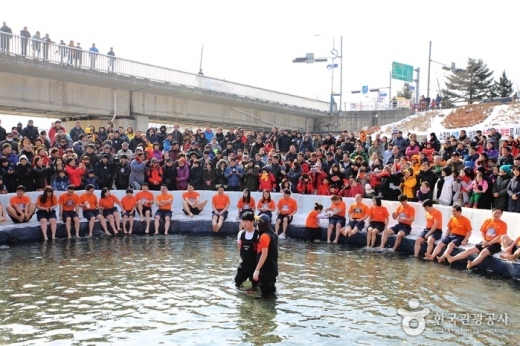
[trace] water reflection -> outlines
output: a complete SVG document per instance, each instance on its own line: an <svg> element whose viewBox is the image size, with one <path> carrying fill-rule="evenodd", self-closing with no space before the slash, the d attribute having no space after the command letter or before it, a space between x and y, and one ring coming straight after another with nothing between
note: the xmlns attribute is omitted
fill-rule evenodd
<svg viewBox="0 0 520 346"><path fill-rule="evenodd" d="M272 301L256 300L255 296L235 289L233 282L238 256L235 238L173 235L154 237L126 237L62 240L40 244L19 245L0 252L0 273L4 279L0 284L0 344L25 344L51 342L71 344L115 343L126 344L237 344L312 343L332 345L358 344L469 344L520 344L519 329L518 285L508 280L501 280L451 269L446 266L387 254L376 254L342 247L288 240L281 243L280 260L279 297ZM508 313L510 319L507 334L435 332L435 315L478 313ZM425 332L416 337L406 336L401 327L402 318L395 313L397 308L408 308L409 298L418 298L422 306L431 309ZM444 328L454 328L453 323L445 322Z"/></svg>

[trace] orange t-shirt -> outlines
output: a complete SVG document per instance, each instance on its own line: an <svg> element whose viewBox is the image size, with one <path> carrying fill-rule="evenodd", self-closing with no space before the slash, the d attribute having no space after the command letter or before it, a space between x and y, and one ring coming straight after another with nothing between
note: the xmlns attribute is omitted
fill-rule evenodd
<svg viewBox="0 0 520 346"><path fill-rule="evenodd" d="M262 252L262 249L267 248L268 250L270 242L270 237L266 234L262 234L259 239L259 242L257 246L257 252L260 253Z"/></svg>
<svg viewBox="0 0 520 346"><path fill-rule="evenodd" d="M41 201L41 194L37 199L37 206L46 208L50 208L58 204L58 202L56 196L53 194L52 198L48 199L47 200L45 204L42 204Z"/></svg>
<svg viewBox="0 0 520 346"><path fill-rule="evenodd" d="M346 213L346 205L344 201L342 200L340 200L340 201L338 204L332 203L330 207L330 210L331 208L332 212L336 212L337 210L341 209L343 210L339 213L334 215L336 216L345 217Z"/></svg>
<svg viewBox="0 0 520 346"><path fill-rule="evenodd" d="M507 225L504 221L500 220L499 220L487 219L489 220L485 220L481 227L481 231L485 240L490 241L494 239L498 236L505 235L507 232Z"/></svg>
<svg viewBox="0 0 520 346"><path fill-rule="evenodd" d="M320 213L320 212L316 210L311 210L313 211L310 211L307 217L305 225L306 228L319 228L319 220L317 217Z"/></svg>
<svg viewBox="0 0 520 346"><path fill-rule="evenodd" d="M160 202L165 201L171 199L172 201L172 203L166 204L159 207L160 210L164 210L171 211L171 209L173 201L173 195L167 193L165 194L160 193L156 198L156 202Z"/></svg>
<svg viewBox="0 0 520 346"><path fill-rule="evenodd" d="M415 217L415 211L414 207L408 204L404 207L402 204L398 206L396 210L396 214L398 215L397 221L404 224L411 225L411 222L407 221L401 220L401 218L410 218Z"/></svg>
<svg viewBox="0 0 520 346"><path fill-rule="evenodd" d="M200 195L198 192L194 191L191 192L187 191L188 192L184 192L182 196L184 201L186 199L191 203L195 202L199 197L200 199Z"/></svg>
<svg viewBox="0 0 520 346"><path fill-rule="evenodd" d="M435 221L439 221L436 231L438 230L442 230L442 222L443 224L442 217L442 213L437 209L433 208L430 212L426 212L426 227L427 229L431 229L431 228L435 222Z"/></svg>
<svg viewBox="0 0 520 346"><path fill-rule="evenodd" d="M455 217L452 217L449 221L447 226L451 233L452 234L462 236L466 237L467 233L472 232L472 228L470 220L464 216L461 215L459 218Z"/></svg>
<svg viewBox="0 0 520 346"><path fill-rule="evenodd" d="M90 195L90 196L85 193L79 197L78 204L85 204L87 201L90 204L88 208L87 207L83 207L83 210L95 210L97 207L97 202L98 202L97 198L95 194Z"/></svg>
<svg viewBox="0 0 520 346"><path fill-rule="evenodd" d="M114 195L110 195L110 196L104 198L100 198L99 203L99 207L105 209L110 209L114 208L115 204L119 204L120 203L119 199L115 196Z"/></svg>
<svg viewBox="0 0 520 346"><path fill-rule="evenodd" d="M371 206L369 210L369 216L371 221L374 222L381 222L385 223L388 217L389 217L389 213L386 207L382 206Z"/></svg>
<svg viewBox="0 0 520 346"><path fill-rule="evenodd" d="M78 203L79 197L75 192L71 196L67 193L62 193L64 194L61 194L58 200L58 204L62 207L62 211L70 212L71 211L75 211L76 207Z"/></svg>
<svg viewBox="0 0 520 346"><path fill-rule="evenodd" d="M270 202L264 202L263 200L259 200L257 207L258 209L263 208L268 208L270 210L274 210L275 208L275 204L272 198Z"/></svg>
<svg viewBox="0 0 520 346"><path fill-rule="evenodd" d="M287 215L296 212L298 207L297 206L297 201L291 198L287 199L283 198L281 199L280 199L277 206L281 215Z"/></svg>
<svg viewBox="0 0 520 346"><path fill-rule="evenodd" d="M242 210L254 209L255 207L255 202L254 198L250 196L250 200L249 204L247 204L243 202L243 198L241 198L238 200L237 207L238 208Z"/></svg>
<svg viewBox="0 0 520 346"><path fill-rule="evenodd" d="M152 193L149 191L140 191L135 195L136 201L141 201L143 206L149 207L151 208L154 198Z"/></svg>
<svg viewBox="0 0 520 346"><path fill-rule="evenodd" d="M349 210L349 214L351 219L360 219L368 215L369 214L369 210L368 206L363 203L359 203L355 202L350 206Z"/></svg>
<svg viewBox="0 0 520 346"><path fill-rule="evenodd" d="M220 210L225 209L230 203L230 199L228 195L224 194L218 194L218 193L212 197L212 204L214 205L215 209Z"/></svg>
<svg viewBox="0 0 520 346"><path fill-rule="evenodd" d="M121 205L124 211L130 212L131 211L135 208L137 202L134 196L133 195L131 196L125 195L121 200Z"/></svg>
<svg viewBox="0 0 520 346"><path fill-rule="evenodd" d="M16 194L15 196L11 197L10 202L11 205L16 205L23 211L25 211L26 206L31 203L30 199L28 196L24 195L22 197L18 197Z"/></svg>
<svg viewBox="0 0 520 346"><path fill-rule="evenodd" d="M97 198L95 194L90 195L90 196L85 193L79 197L78 204L85 204L87 201L90 204L88 208L87 207L83 207L83 210L95 210L97 207L97 202L98 202Z"/></svg>

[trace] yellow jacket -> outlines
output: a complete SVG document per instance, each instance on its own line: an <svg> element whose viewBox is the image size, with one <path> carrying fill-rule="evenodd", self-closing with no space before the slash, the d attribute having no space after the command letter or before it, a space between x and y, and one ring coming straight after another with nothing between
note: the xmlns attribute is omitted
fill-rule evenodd
<svg viewBox="0 0 520 346"><path fill-rule="evenodd" d="M410 199L415 198L414 193L414 187L415 189L417 183L417 179L415 177L411 176L407 178L403 178L405 179L403 183L401 184L402 192L405 195Z"/></svg>

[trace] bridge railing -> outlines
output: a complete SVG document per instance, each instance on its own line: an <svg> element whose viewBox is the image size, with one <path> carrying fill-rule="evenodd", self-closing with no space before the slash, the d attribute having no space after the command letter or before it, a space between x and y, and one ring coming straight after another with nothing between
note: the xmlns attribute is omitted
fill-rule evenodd
<svg viewBox="0 0 520 346"><path fill-rule="evenodd" d="M94 53L87 50L62 44L50 43L41 40L0 32L0 54L5 53L61 65L93 70L106 73L113 73L119 75L128 76L176 85L180 85L234 95L267 102L327 112L331 105L326 102L275 91L255 87L200 75L134 61L104 54Z"/></svg>

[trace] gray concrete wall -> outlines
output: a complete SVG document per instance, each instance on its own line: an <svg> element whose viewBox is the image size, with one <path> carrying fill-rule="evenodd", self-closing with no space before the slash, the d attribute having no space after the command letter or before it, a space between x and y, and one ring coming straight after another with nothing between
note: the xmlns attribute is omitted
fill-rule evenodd
<svg viewBox="0 0 520 346"><path fill-rule="evenodd" d="M317 131L332 131L336 132L341 130L358 131L364 127L381 126L401 120L412 114L411 111L407 109L403 110L379 110L357 111L350 111L342 112L337 116L326 119L321 119L317 126Z"/></svg>

